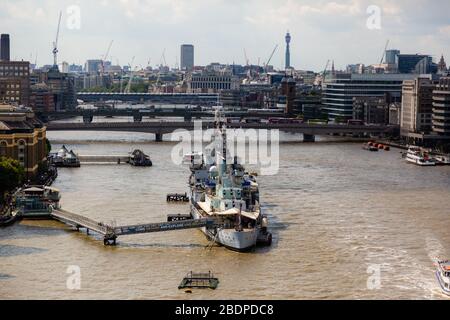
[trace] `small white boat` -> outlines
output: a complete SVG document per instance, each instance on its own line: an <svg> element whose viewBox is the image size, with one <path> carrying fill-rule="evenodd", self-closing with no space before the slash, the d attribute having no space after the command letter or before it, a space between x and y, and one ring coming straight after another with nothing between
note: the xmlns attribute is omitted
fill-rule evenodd
<svg viewBox="0 0 450 320"><path fill-rule="evenodd" d="M450 165L450 156L449 156L438 155L434 156L435 161L436 159L437 164L442 165Z"/></svg>
<svg viewBox="0 0 450 320"><path fill-rule="evenodd" d="M406 154L406 161L421 166L436 166L436 162L433 158L432 159L428 153L423 151L420 147L414 146L410 146L407 153Z"/></svg>
<svg viewBox="0 0 450 320"><path fill-rule="evenodd" d="M450 261L448 260L437 261L437 266L436 275L438 282L444 294L449 295L450 297Z"/></svg>

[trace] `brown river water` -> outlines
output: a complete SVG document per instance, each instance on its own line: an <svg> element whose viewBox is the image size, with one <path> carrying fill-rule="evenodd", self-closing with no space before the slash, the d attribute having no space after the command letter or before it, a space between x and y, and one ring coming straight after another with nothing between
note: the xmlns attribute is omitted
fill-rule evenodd
<svg viewBox="0 0 450 320"><path fill-rule="evenodd" d="M119 237L117 247L105 247L100 236L78 232L55 221L23 221L11 227L0 229L0 299L297 299L444 299L434 275L433 258L450 256L450 167L423 168L408 164L401 157L399 150L373 153L362 150L360 143L328 142L324 140L310 144L299 143L301 136L285 135L280 146L280 169L276 176L258 176L263 211L268 214L274 242L271 247L258 248L249 253L239 253L215 246L208 248L209 242L199 230L187 230ZM61 207L100 221L122 225L165 221L168 213L188 213L188 204L166 204L166 193L185 192L189 170L172 162L170 156L174 142L154 143L149 134L137 133L48 132L54 151L64 144L81 154L125 154L138 147L151 155L154 166L150 168L138 168L125 165L92 164L73 169L61 168L54 184L62 193ZM190 270L199 271L212 271L221 279L217 290L194 290L192 294L176 289L182 278ZM79 266L81 274L80 290L69 290L66 285L69 266ZM373 270L377 270L377 286L370 286Z"/></svg>

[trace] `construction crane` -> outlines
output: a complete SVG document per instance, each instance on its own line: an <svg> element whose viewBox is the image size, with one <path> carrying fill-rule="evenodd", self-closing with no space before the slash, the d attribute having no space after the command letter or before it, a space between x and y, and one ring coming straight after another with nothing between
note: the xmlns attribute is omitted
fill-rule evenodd
<svg viewBox="0 0 450 320"><path fill-rule="evenodd" d="M166 59L165 57L165 53L166 49L164 48L161 58L160 62L160 66L168 66L167 65ZM163 64L164 62L164 65Z"/></svg>
<svg viewBox="0 0 450 320"><path fill-rule="evenodd" d="M267 73L267 67L269 64L274 54L278 47L278 43L274 48L269 58L265 64L264 67L264 68Z"/></svg>
<svg viewBox="0 0 450 320"><path fill-rule="evenodd" d="M246 50L244 47L244 54L246 66L249 66L249 60L247 56Z"/></svg>
<svg viewBox="0 0 450 320"><path fill-rule="evenodd" d="M103 57L101 64L101 68L102 74L103 74L105 70L104 69L104 63L107 59L111 48L114 40L111 40L111 41L105 54Z"/></svg>
<svg viewBox="0 0 450 320"><path fill-rule="evenodd" d="M389 44L390 40L388 39L385 46L380 62L380 66L383 62L383 60L385 56L386 52L387 49Z"/></svg>
<svg viewBox="0 0 450 320"><path fill-rule="evenodd" d="M327 62L322 74L321 87L322 85L325 81L326 77L326 72L330 62L330 60L327 60Z"/></svg>
<svg viewBox="0 0 450 320"><path fill-rule="evenodd" d="M126 87L125 88L124 93L130 93L131 89L131 85L133 77L133 64L135 59L134 55L130 64L129 63L130 71L130 75L129 80Z"/></svg>
<svg viewBox="0 0 450 320"><path fill-rule="evenodd" d="M57 60L58 46L58 42L59 36L60 26L62 15L62 11L60 11L59 17L57 30L55 42L54 40L53 45L53 51L52 51L54 59L54 66L57 66Z"/></svg>

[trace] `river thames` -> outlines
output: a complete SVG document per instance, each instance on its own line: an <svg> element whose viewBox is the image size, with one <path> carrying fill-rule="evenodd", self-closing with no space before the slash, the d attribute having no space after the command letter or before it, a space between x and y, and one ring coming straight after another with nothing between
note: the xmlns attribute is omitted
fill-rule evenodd
<svg viewBox="0 0 450 320"><path fill-rule="evenodd" d="M362 150L360 143L331 142L301 143L301 136L281 135L279 173L273 176L259 176L261 204L268 217L273 238L273 246L258 248L249 253L239 253L215 246L208 248L209 242L199 230L187 230L119 237L117 247L105 247L100 236L75 231L55 221L24 221L0 230L0 298L5 299L310 299L445 299L435 278L433 260L436 256L450 258L450 167L425 168L407 164L397 149L373 153ZM153 168L140 168L122 164L86 164L78 168L61 168L53 186L61 190L63 208L103 222L122 225L165 221L168 213L188 213L188 204L166 204L166 193L186 192L189 168L175 165L170 158L174 142L154 143L150 134L132 133L48 132L54 152L63 144L81 154L124 154L138 148L151 156ZM200 272L211 270L221 281L217 290L195 290L190 295L176 288L184 275L191 270ZM69 290L66 285L69 266L79 266L81 273L81 290Z"/></svg>

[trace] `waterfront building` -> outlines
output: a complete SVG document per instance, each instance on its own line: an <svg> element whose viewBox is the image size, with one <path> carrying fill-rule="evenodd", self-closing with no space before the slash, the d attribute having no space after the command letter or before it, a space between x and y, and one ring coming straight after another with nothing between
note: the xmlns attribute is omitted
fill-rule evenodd
<svg viewBox="0 0 450 320"><path fill-rule="evenodd" d="M11 105L0 104L0 156L8 157L19 161L24 168L28 179L32 177L38 172L39 164L46 162L47 149L46 144L46 128L44 124L36 118L31 109L22 107L18 107Z"/></svg>
<svg viewBox="0 0 450 320"><path fill-rule="evenodd" d="M10 41L9 34L1 34L0 39L0 60L5 61L10 61Z"/></svg>
<svg viewBox="0 0 450 320"><path fill-rule="evenodd" d="M187 85L187 89L188 93L193 93L197 92L202 93L212 93L219 92L223 90L237 90L240 86L240 82L239 78L235 76L230 73L216 72L202 72L200 73L189 73L186 78Z"/></svg>
<svg viewBox="0 0 450 320"><path fill-rule="evenodd" d="M324 106L323 110L328 114L329 119L334 119L338 118L347 119L352 119L353 115L353 98L358 97L384 97L388 92L391 98L398 102L401 98L403 81L405 80L412 79L418 75L410 74L359 74L335 73L327 76L323 85L322 102Z"/></svg>
<svg viewBox="0 0 450 320"><path fill-rule="evenodd" d="M288 31L285 37L286 44L285 61L285 69L289 69L291 67L290 58L290 46L291 36L289 32Z"/></svg>
<svg viewBox="0 0 450 320"><path fill-rule="evenodd" d="M353 120L360 120L367 124L389 124L389 114L391 99L388 93L383 97L355 97L353 101Z"/></svg>
<svg viewBox="0 0 450 320"><path fill-rule="evenodd" d="M181 44L180 64L181 69L189 71L193 69L194 65L194 46L190 44L183 44L182 46Z"/></svg>
<svg viewBox="0 0 450 320"><path fill-rule="evenodd" d="M30 84L29 76L30 72L29 62L21 61L0 60L0 102L20 104L25 106L29 106Z"/></svg>
<svg viewBox="0 0 450 320"><path fill-rule="evenodd" d="M417 77L414 79L404 81L402 91L401 124L401 136L409 140L417 141L426 139L426 135L430 134L432 127L432 114L433 104L432 95L437 83L437 77L432 75L422 75Z"/></svg>
<svg viewBox="0 0 450 320"><path fill-rule="evenodd" d="M433 96L432 103L433 107L432 112L432 129L433 133L437 134L441 138L447 137L446 138L450 139L450 77L444 77L439 80L433 92Z"/></svg>

